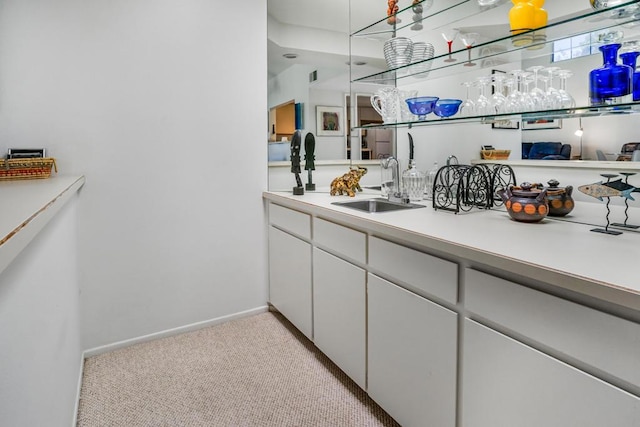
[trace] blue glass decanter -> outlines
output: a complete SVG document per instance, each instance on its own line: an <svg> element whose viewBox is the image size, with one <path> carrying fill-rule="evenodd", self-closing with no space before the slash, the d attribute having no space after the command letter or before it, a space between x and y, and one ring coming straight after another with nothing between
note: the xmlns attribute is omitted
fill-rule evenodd
<svg viewBox="0 0 640 427"><path fill-rule="evenodd" d="M603 55L604 64L602 68L592 70L589 75L590 93L590 101L591 105L602 105L617 104L631 101L631 93L633 70L627 65L617 64L617 53L621 46L618 42L601 46L599 48Z"/></svg>
<svg viewBox="0 0 640 427"><path fill-rule="evenodd" d="M640 52L634 51L622 53L620 55L623 64L628 66L632 68L633 72L632 87L633 101L640 101L640 72L636 71L636 61L638 56L640 56Z"/></svg>

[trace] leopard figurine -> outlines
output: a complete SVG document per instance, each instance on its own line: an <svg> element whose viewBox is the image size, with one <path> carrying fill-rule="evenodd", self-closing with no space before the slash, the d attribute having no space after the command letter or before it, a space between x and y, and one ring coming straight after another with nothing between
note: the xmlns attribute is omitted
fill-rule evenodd
<svg viewBox="0 0 640 427"><path fill-rule="evenodd" d="M363 191L359 184L359 180L367 173L367 168L359 166L351 167L348 173L334 179L331 183L331 188L330 193L332 196L337 195L347 195L350 197L354 197L356 191Z"/></svg>

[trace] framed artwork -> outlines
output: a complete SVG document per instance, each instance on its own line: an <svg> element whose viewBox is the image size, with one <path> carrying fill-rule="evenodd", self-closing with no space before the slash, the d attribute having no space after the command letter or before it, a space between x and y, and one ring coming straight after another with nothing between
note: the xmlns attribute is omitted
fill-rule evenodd
<svg viewBox="0 0 640 427"><path fill-rule="evenodd" d="M553 129L558 129L562 128L562 123L561 119L530 119L532 120L522 119L522 129L525 130Z"/></svg>
<svg viewBox="0 0 640 427"><path fill-rule="evenodd" d="M344 136L344 111L342 107L320 106L316 106L316 136Z"/></svg>
<svg viewBox="0 0 640 427"><path fill-rule="evenodd" d="M520 125L519 121L517 120L513 120L506 119L502 120L497 120L491 124L493 130L494 129L510 129L515 130L519 129Z"/></svg>

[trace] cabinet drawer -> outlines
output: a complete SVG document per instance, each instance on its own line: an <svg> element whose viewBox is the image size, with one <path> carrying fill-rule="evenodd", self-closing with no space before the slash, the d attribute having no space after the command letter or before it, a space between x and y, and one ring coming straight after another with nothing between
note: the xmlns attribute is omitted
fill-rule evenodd
<svg viewBox="0 0 640 427"><path fill-rule="evenodd" d="M318 218L314 218L314 243L324 247L331 251L362 263L366 263L366 234L334 223Z"/></svg>
<svg viewBox="0 0 640 427"><path fill-rule="evenodd" d="M640 399L624 391L536 350L466 318L464 325L464 336L462 382L462 425L466 427L485 427L506 426L529 427L566 427L570 426L589 427L624 427L637 426L640 419Z"/></svg>
<svg viewBox="0 0 640 427"><path fill-rule="evenodd" d="M467 268L465 278L465 304L468 310L523 335L635 385L640 387L640 325L612 315L495 277Z"/></svg>
<svg viewBox="0 0 640 427"><path fill-rule="evenodd" d="M269 206L269 218L270 224L274 225L293 234L295 234L303 238L310 239L311 237L311 219L310 215L290 209L271 203Z"/></svg>
<svg viewBox="0 0 640 427"><path fill-rule="evenodd" d="M458 294L457 285L457 264L371 236L369 240L369 265L373 268L390 277L413 288L417 292L422 291L452 303L456 303Z"/></svg>

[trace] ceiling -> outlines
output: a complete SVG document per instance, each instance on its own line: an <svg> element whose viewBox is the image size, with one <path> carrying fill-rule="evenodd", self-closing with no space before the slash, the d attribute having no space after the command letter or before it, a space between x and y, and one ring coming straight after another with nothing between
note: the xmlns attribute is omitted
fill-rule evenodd
<svg viewBox="0 0 640 427"><path fill-rule="evenodd" d="M373 22L383 16L386 11L387 5L384 0L379 0L379 7L371 7L372 0L267 0L267 10L270 18L281 24L344 34L345 46L347 52L350 16L350 7L359 10L358 17L358 22ZM311 50L298 49L276 44L269 37L268 46L268 69L269 77L275 76L294 64L303 64L333 68L344 67L348 73L347 61L349 60L348 55L341 55ZM293 53L299 56L294 59L286 59L282 56L286 53Z"/></svg>

